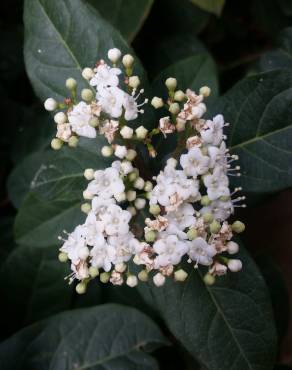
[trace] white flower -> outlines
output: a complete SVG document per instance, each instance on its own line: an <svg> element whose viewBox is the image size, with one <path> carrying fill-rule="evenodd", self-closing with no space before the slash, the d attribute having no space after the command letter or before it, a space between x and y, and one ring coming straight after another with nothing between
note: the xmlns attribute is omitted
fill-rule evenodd
<svg viewBox="0 0 292 370"><path fill-rule="evenodd" d="M216 166L221 166L223 170L227 169L227 165L228 165L227 161L226 152L226 145L224 141L222 141L219 148L215 146L209 146L208 149L208 154L210 158L210 168L214 168Z"/></svg>
<svg viewBox="0 0 292 370"><path fill-rule="evenodd" d="M223 201L218 200L214 200L210 205L202 208L199 212L203 214L207 213L211 213L214 217L216 220L220 220L223 221L230 217L230 215L234 213L234 208L233 204L231 200Z"/></svg>
<svg viewBox="0 0 292 370"><path fill-rule="evenodd" d="M114 248L105 242L105 240L101 241L102 240L98 240L90 252L91 260L91 264L93 267L102 268L106 271L110 271L111 267L111 261L114 259L115 255L115 248Z"/></svg>
<svg viewBox="0 0 292 370"><path fill-rule="evenodd" d="M92 210L88 215L85 222L84 226L86 227L86 232L85 236L86 242L87 245L91 246L95 245L95 243L104 241L104 238L102 233L104 230L104 223L98 220L96 215Z"/></svg>
<svg viewBox="0 0 292 370"><path fill-rule="evenodd" d="M122 180L119 175L119 172L114 168L111 167L104 170L95 171L94 175L94 179L88 185L87 190L93 194L93 195L97 195L103 198L109 198L117 194L124 192L125 186Z"/></svg>
<svg viewBox="0 0 292 370"><path fill-rule="evenodd" d="M112 86L112 87L105 88L98 90L97 97L99 103L103 111L108 114L113 118L117 118L121 117L122 113L122 109L124 100L124 96L125 94L122 90L117 87Z"/></svg>
<svg viewBox="0 0 292 370"><path fill-rule="evenodd" d="M122 210L121 206L115 205L110 205L107 210L104 214L100 215L100 219L104 222L106 234L111 236L114 235L120 235L127 234L129 231L129 222L131 218L131 213L125 210Z"/></svg>
<svg viewBox="0 0 292 370"><path fill-rule="evenodd" d="M208 156L204 156L199 148L195 147L189 150L187 154L185 154L181 155L180 159L180 163L186 174L186 175L191 176L195 178L199 175L201 175L207 172L209 168L209 158Z"/></svg>
<svg viewBox="0 0 292 370"><path fill-rule="evenodd" d="M80 225L75 228L73 232L68 235L68 238L60 249L61 252L67 253L69 259L75 264L79 263L80 259L80 252L83 248L87 246L85 238L86 234L86 229L84 225Z"/></svg>
<svg viewBox="0 0 292 370"><path fill-rule="evenodd" d="M203 180L205 185L207 188L207 193L210 200L214 200L219 198L222 196L229 196L230 194L229 186L229 182L228 178L222 170L221 166L216 166L212 174L205 175Z"/></svg>
<svg viewBox="0 0 292 370"><path fill-rule="evenodd" d="M107 65L104 63L105 64L101 64L96 68L95 72L96 72L94 77L90 80L90 85L95 86L96 86L98 90L103 88L106 87L114 87L118 86L119 82L119 78L117 77L121 74L121 70L118 68L112 68Z"/></svg>
<svg viewBox="0 0 292 370"><path fill-rule="evenodd" d="M125 119L128 121L136 119L138 116L138 114L139 110L138 105L134 97L126 93L124 93L124 97L123 104L125 111Z"/></svg>
<svg viewBox="0 0 292 370"><path fill-rule="evenodd" d="M121 159L125 157L127 153L127 149L126 146L116 145L114 154L116 154L114 155Z"/></svg>
<svg viewBox="0 0 292 370"><path fill-rule="evenodd" d="M62 140L63 141L68 142L68 141L72 134L71 128L69 123L66 123L62 124L58 124L57 127L57 132L56 137Z"/></svg>
<svg viewBox="0 0 292 370"><path fill-rule="evenodd" d="M220 144L223 138L224 119L222 115L218 115L214 117L212 121L211 120L207 120L205 125L202 131L201 130L201 135L204 142L210 144L217 146Z"/></svg>
<svg viewBox="0 0 292 370"><path fill-rule="evenodd" d="M91 206L92 208L92 212L97 216L106 212L108 207L113 204L116 204L115 200L112 198L103 198L99 196L95 196L92 200Z"/></svg>
<svg viewBox="0 0 292 370"><path fill-rule="evenodd" d="M165 137L169 134L173 133L175 131L175 127L171 122L169 116L165 116L167 117L162 117L159 121L159 128L162 133L164 136Z"/></svg>
<svg viewBox="0 0 292 370"><path fill-rule="evenodd" d="M208 244L205 239L199 237L188 243L190 244L189 245L189 254L190 258L194 261L196 261L196 264L201 264L206 266L211 265L213 261L212 257L216 254L216 250L214 246Z"/></svg>
<svg viewBox="0 0 292 370"><path fill-rule="evenodd" d="M100 134L104 135L110 144L113 142L115 134L119 127L119 122L115 120L105 120L102 125L99 130Z"/></svg>
<svg viewBox="0 0 292 370"><path fill-rule="evenodd" d="M188 246L186 242L180 241L176 235L166 235L165 238L158 239L153 245L153 250L157 255L155 258L155 268L164 267L170 265L175 265L180 262L183 255L188 252Z"/></svg>
<svg viewBox="0 0 292 370"><path fill-rule="evenodd" d="M169 222L169 226L174 225L179 229L181 230L185 230L185 229L194 225L196 221L196 219L194 216L195 211L192 205L188 203L185 203L178 207L176 211L168 213L169 214L165 217L167 218Z"/></svg>
<svg viewBox="0 0 292 370"><path fill-rule="evenodd" d="M90 105L89 105L84 102L81 102L74 106L72 110L68 112L68 120L71 126L72 131L76 132L79 136L82 136L90 138L95 138L96 136L96 132L95 128L90 125L90 121L92 117L92 114Z"/></svg>
<svg viewBox="0 0 292 370"><path fill-rule="evenodd" d="M123 235L113 236L108 237L108 241L109 245L113 247L115 250L115 255L113 260L112 261L113 264L119 264L123 262L126 262L130 260L132 256L140 252L141 252L141 246L140 242L134 237L134 235L130 232L127 233Z"/></svg>

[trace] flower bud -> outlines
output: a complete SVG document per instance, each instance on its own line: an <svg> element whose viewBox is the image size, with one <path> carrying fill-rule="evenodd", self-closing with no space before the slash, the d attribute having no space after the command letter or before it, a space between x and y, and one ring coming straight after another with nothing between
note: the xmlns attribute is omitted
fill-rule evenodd
<svg viewBox="0 0 292 370"><path fill-rule="evenodd" d="M187 233L187 236L189 240L193 240L196 239L198 234L196 229L194 228L190 228Z"/></svg>
<svg viewBox="0 0 292 370"><path fill-rule="evenodd" d="M170 104L169 108L169 112L175 115L179 113L180 109L180 107L178 103L173 103L171 104Z"/></svg>
<svg viewBox="0 0 292 370"><path fill-rule="evenodd" d="M202 197L200 201L202 206L209 206L211 203L211 201L207 195L206 195L202 196Z"/></svg>
<svg viewBox="0 0 292 370"><path fill-rule="evenodd" d="M236 221L230 226L232 227L232 231L236 232L237 233L241 233L245 230L245 226L244 223L243 223L240 221Z"/></svg>
<svg viewBox="0 0 292 370"><path fill-rule="evenodd" d="M203 215L203 219L205 223L209 223L212 222L214 218L212 214L210 213L206 213Z"/></svg>
<svg viewBox="0 0 292 370"><path fill-rule="evenodd" d="M131 162L126 160L124 160L121 164L121 168L124 174L126 175L132 172L133 171L133 167Z"/></svg>
<svg viewBox="0 0 292 370"><path fill-rule="evenodd" d="M140 126L135 130L137 138L140 139L145 139L148 133L148 131L144 126Z"/></svg>
<svg viewBox="0 0 292 370"><path fill-rule="evenodd" d="M81 211L86 214L88 214L91 210L91 205L89 203L85 203L81 205Z"/></svg>
<svg viewBox="0 0 292 370"><path fill-rule="evenodd" d="M220 223L218 221L214 220L210 223L210 224L209 228L211 233L214 234L216 234L220 231L221 227Z"/></svg>
<svg viewBox="0 0 292 370"><path fill-rule="evenodd" d="M89 269L89 273L92 278L94 278L98 276L99 275L99 271L97 267L95 267L91 266Z"/></svg>
<svg viewBox="0 0 292 370"><path fill-rule="evenodd" d="M148 231L145 234L145 240L148 242L154 242L156 238L156 232L152 230Z"/></svg>
<svg viewBox="0 0 292 370"><path fill-rule="evenodd" d="M86 260L86 259L89 255L89 251L88 247L83 247L79 249L78 253L78 257L82 260Z"/></svg>
<svg viewBox="0 0 292 370"><path fill-rule="evenodd" d="M126 283L129 287L133 287L137 286L138 282L138 280L136 276L135 275L131 275L127 277Z"/></svg>
<svg viewBox="0 0 292 370"><path fill-rule="evenodd" d="M130 161L133 161L137 155L137 152L133 149L128 149L127 154L125 158Z"/></svg>
<svg viewBox="0 0 292 370"><path fill-rule="evenodd" d="M229 241L227 244L227 250L229 254L234 254L238 253L239 249L239 245L236 243L232 241Z"/></svg>
<svg viewBox="0 0 292 370"><path fill-rule="evenodd" d="M175 101L182 102L185 98L185 93L181 90L179 90L175 92L174 95L174 99Z"/></svg>
<svg viewBox="0 0 292 370"><path fill-rule="evenodd" d="M129 77L129 86L133 88L137 88L140 84L140 80L138 76L133 76Z"/></svg>
<svg viewBox="0 0 292 370"><path fill-rule="evenodd" d="M178 162L175 158L169 158L166 163L167 163L167 166L170 166L174 168L177 166Z"/></svg>
<svg viewBox="0 0 292 370"><path fill-rule="evenodd" d="M91 80L89 79L93 78L94 74L94 71L90 68L86 67L88 68L84 68L82 72L82 77L87 80Z"/></svg>
<svg viewBox="0 0 292 370"><path fill-rule="evenodd" d="M57 109L58 105L57 101L56 100L52 98L49 98L44 102L44 106L47 111L53 111Z"/></svg>
<svg viewBox="0 0 292 370"><path fill-rule="evenodd" d="M207 86L204 86L200 88L199 93L199 94L205 96L203 97L208 97L211 93L211 89Z"/></svg>
<svg viewBox="0 0 292 370"><path fill-rule="evenodd" d="M115 265L115 271L119 272L120 273L126 272L125 271L127 267L127 266L126 264L122 262L123 263L119 263Z"/></svg>
<svg viewBox="0 0 292 370"><path fill-rule="evenodd" d="M178 269L180 270L175 271L174 275L175 281L179 281L181 282L185 281L188 275L188 273L182 269Z"/></svg>
<svg viewBox="0 0 292 370"><path fill-rule="evenodd" d="M68 141L68 146L74 148L78 145L78 142L79 140L77 136L71 136Z"/></svg>
<svg viewBox="0 0 292 370"><path fill-rule="evenodd" d="M84 173L84 177L89 181L93 179L94 177L94 170L91 168L87 168L89 169L85 169Z"/></svg>
<svg viewBox="0 0 292 370"><path fill-rule="evenodd" d="M136 208L139 209L139 210L144 208L146 204L146 200L142 198L138 198L134 201L136 202L134 203Z"/></svg>
<svg viewBox="0 0 292 370"><path fill-rule="evenodd" d="M74 90L77 86L77 81L73 78L69 78L65 81L67 82L65 83L68 90Z"/></svg>
<svg viewBox="0 0 292 370"><path fill-rule="evenodd" d="M120 131L121 136L125 139L131 139L133 135L133 129L127 126L124 126Z"/></svg>
<svg viewBox="0 0 292 370"><path fill-rule="evenodd" d="M115 153L115 156L121 159L122 159L126 156L127 152L127 150L126 146L116 145L114 155Z"/></svg>
<svg viewBox="0 0 292 370"><path fill-rule="evenodd" d="M97 127L99 124L99 119L96 117L92 117L89 122L89 125L92 127Z"/></svg>
<svg viewBox="0 0 292 370"><path fill-rule="evenodd" d="M67 117L65 113L63 112L59 112L57 113L56 113L54 117L54 121L58 124L62 124L66 123L67 119Z"/></svg>
<svg viewBox="0 0 292 370"><path fill-rule="evenodd" d="M156 109L158 109L162 107L163 107L164 103L162 99L158 97L153 97L151 101L151 105Z"/></svg>
<svg viewBox="0 0 292 370"><path fill-rule="evenodd" d="M144 190L147 192L148 192L152 191L153 187L153 185L150 181L146 181L144 186Z"/></svg>
<svg viewBox="0 0 292 370"><path fill-rule="evenodd" d="M54 138L53 140L52 138L51 145L52 149L57 150L58 150L62 147L63 143L60 139L56 138Z"/></svg>
<svg viewBox="0 0 292 370"><path fill-rule="evenodd" d="M130 202L134 201L136 198L136 191L132 190L128 190L126 194L127 200Z"/></svg>
<svg viewBox="0 0 292 370"><path fill-rule="evenodd" d="M94 96L93 91L90 89L84 88L86 89L82 89L81 94L82 99L86 102L89 102L93 100Z"/></svg>
<svg viewBox="0 0 292 370"><path fill-rule="evenodd" d="M110 146L103 146L101 150L101 152L102 156L106 157L110 157L113 153L113 148Z"/></svg>
<svg viewBox="0 0 292 370"><path fill-rule="evenodd" d="M122 62L125 67L128 68L132 67L133 63L134 63L134 59L132 55L128 54L127 54L122 58Z"/></svg>
<svg viewBox="0 0 292 370"><path fill-rule="evenodd" d="M68 261L68 257L67 253L61 252L60 252L58 256L59 261L63 263Z"/></svg>
<svg viewBox="0 0 292 370"><path fill-rule="evenodd" d="M87 189L83 191L83 198L89 200L93 199L94 195L89 191Z"/></svg>
<svg viewBox="0 0 292 370"><path fill-rule="evenodd" d="M102 283L106 283L108 282L110 278L110 274L108 272L104 272L100 274L100 280Z"/></svg>
<svg viewBox="0 0 292 370"><path fill-rule="evenodd" d="M145 182L143 178L139 177L135 180L134 185L134 187L140 190L142 190L144 188Z"/></svg>
<svg viewBox="0 0 292 370"><path fill-rule="evenodd" d="M173 91L176 89L177 85L177 80L175 78L169 77L171 78L168 78L165 82L166 87L170 90Z"/></svg>
<svg viewBox="0 0 292 370"><path fill-rule="evenodd" d="M120 50L116 48L113 48L108 51L108 58L111 62L115 64L119 60L121 56L121 52Z"/></svg>
<svg viewBox="0 0 292 370"><path fill-rule="evenodd" d="M185 130L186 122L187 121L177 118L176 121L176 128L178 132L181 132Z"/></svg>
<svg viewBox="0 0 292 370"><path fill-rule="evenodd" d="M241 270L242 268L242 262L240 260L236 259L231 259L229 260L227 265L230 270L230 271L235 272L237 272Z"/></svg>
<svg viewBox="0 0 292 370"><path fill-rule="evenodd" d="M138 274L139 281L140 279L143 283L144 282L148 281L148 272L145 270L141 270Z"/></svg>
<svg viewBox="0 0 292 370"><path fill-rule="evenodd" d="M137 171L134 171L130 173L129 176L129 181L132 182L136 180L138 176L138 175Z"/></svg>
<svg viewBox="0 0 292 370"><path fill-rule="evenodd" d="M123 193L115 194L115 196L114 196L117 201L118 202L122 202L126 200L126 196L125 192L121 192Z"/></svg>
<svg viewBox="0 0 292 370"><path fill-rule="evenodd" d="M136 208L132 206L128 206L130 207L127 207L127 211L131 213L132 217L134 217L137 213Z"/></svg>
<svg viewBox="0 0 292 370"><path fill-rule="evenodd" d="M162 209L158 206L160 205L150 205L149 212L154 215L156 215L160 214L161 210Z"/></svg>
<svg viewBox="0 0 292 370"><path fill-rule="evenodd" d="M86 283L82 282L80 284L79 282L76 286L76 288L75 288L77 293L80 294L85 294L86 292L86 287L87 289Z"/></svg>
<svg viewBox="0 0 292 370"><path fill-rule="evenodd" d="M160 273L157 273L153 278L153 283L158 287L163 286L165 284L165 280L166 280L164 276Z"/></svg>
<svg viewBox="0 0 292 370"><path fill-rule="evenodd" d="M215 277L209 273L205 274L205 275L203 279L206 285L213 285L215 282Z"/></svg>

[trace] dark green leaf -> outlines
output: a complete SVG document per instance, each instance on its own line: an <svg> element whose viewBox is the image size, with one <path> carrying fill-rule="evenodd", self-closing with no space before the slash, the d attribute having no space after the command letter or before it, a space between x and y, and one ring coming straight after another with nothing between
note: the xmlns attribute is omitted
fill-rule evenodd
<svg viewBox="0 0 292 370"><path fill-rule="evenodd" d="M239 257L243 262L243 271L238 273L230 273L226 276L218 278L214 286L206 286L203 281L201 270L189 269L189 275L185 283L178 283L168 280L164 286L159 289L151 284L140 284L139 288L143 296L152 307L157 309L172 333L194 357L198 359L207 370L239 370L244 369L255 370L267 370L272 369L276 350L276 333L268 293L264 282L257 268L246 252L242 251Z"/></svg>
<svg viewBox="0 0 292 370"><path fill-rule="evenodd" d="M220 16L222 11L225 4L225 0L191 0L192 4L193 3L202 9L208 12L216 14L218 16Z"/></svg>
<svg viewBox="0 0 292 370"><path fill-rule="evenodd" d="M113 370L154 370L158 369L156 361L143 350L151 351L168 343L157 326L145 315L134 309L116 305L105 305L88 309L83 309L65 312L40 323L31 326L19 332L0 346L0 358L1 370L47 370L51 369L58 370L82 370L89 369L100 370L104 369Z"/></svg>
<svg viewBox="0 0 292 370"><path fill-rule="evenodd" d="M89 0L90 3L99 11L102 16L116 28L117 28L126 39L131 42L142 26L149 13L154 0Z"/></svg>
<svg viewBox="0 0 292 370"><path fill-rule="evenodd" d="M6 297L1 304L1 321L3 326L9 323L9 331L18 329L37 320L42 319L70 307L72 290L64 280L64 277L69 274L68 265L60 263L57 258L58 251L57 247L39 248L26 246L16 248L12 251L2 266L0 273L1 284L0 289L0 293L2 297ZM13 318L12 322L7 322L7 316Z"/></svg>
<svg viewBox="0 0 292 370"><path fill-rule="evenodd" d="M291 148L292 134L292 73L278 70L252 76L241 81L221 98L213 113L223 113L227 122L231 124L230 128L227 132L228 136L228 145L232 152L239 154L242 175L233 183L243 187L245 192L254 193L269 193L279 191L292 185L292 152Z"/></svg>

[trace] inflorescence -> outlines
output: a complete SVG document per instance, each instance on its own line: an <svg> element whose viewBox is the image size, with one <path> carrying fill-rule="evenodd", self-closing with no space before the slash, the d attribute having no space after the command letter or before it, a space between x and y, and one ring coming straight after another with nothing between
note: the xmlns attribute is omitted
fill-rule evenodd
<svg viewBox="0 0 292 370"><path fill-rule="evenodd" d="M246 207L241 203L246 197L236 195L242 188L229 189L229 176L239 176L240 167L232 164L239 159L236 155L231 155L226 147L223 129L227 126L222 115L215 116L212 120L202 118L207 110L204 100L212 93L208 86L201 87L198 95L188 88L185 92L177 89L177 80L169 77L165 82L168 93L167 102L157 96L152 99L151 104L155 109L168 109L168 115L160 119L157 127L149 131L144 125L134 129L128 123L143 114L143 105L149 101L141 98L144 89L139 89L140 77L133 75L134 57L128 54L123 56L119 49L110 49L108 53L109 64L100 59L94 69L84 68L82 75L91 86L81 91L81 102L77 97L77 82L71 77L65 82L71 96L60 104L51 98L46 100L45 108L50 111L60 110L53 116L57 126L57 133L51 144L53 149L59 149L66 143L71 147L76 147L79 137L95 138L99 132L109 143L100 150L104 157L114 157L111 166L103 170L85 169L84 176L89 182L82 194L86 201L80 208L88 215L83 225L79 225L70 233L64 232L65 236L58 238L64 242L60 249L59 259L63 262L70 261L72 271L68 281L78 280L76 291L83 294L89 281L97 277L104 283L109 282L117 286L125 283L131 287L137 286L139 280L145 282L151 278L156 286L163 286L168 276L177 281L184 281L189 275L181 266L184 259L196 269L199 265L207 266L208 270L204 277L205 284L213 284L216 276L225 275L229 269L232 273L242 269L241 260L227 257L238 252L240 246L232 240L234 233L241 233L246 228L242 222L236 221L230 224L228 220L236 207ZM164 137L173 134L177 134L177 149L168 159L164 168L157 176L143 178L143 168L139 168L139 145L145 145L151 158L156 156L152 138L160 134ZM145 225L144 230L139 230L135 221L140 214L146 210L148 214L144 219ZM131 262L137 266L134 273L132 267Z"/></svg>

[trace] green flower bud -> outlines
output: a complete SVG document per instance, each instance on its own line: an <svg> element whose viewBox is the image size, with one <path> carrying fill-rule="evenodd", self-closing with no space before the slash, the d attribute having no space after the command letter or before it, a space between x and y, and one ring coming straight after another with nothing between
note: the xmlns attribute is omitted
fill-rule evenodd
<svg viewBox="0 0 292 370"><path fill-rule="evenodd" d="M148 242L154 242L156 238L156 232L152 230L151 231L147 231L145 234L145 240Z"/></svg>
<svg viewBox="0 0 292 370"><path fill-rule="evenodd" d="M88 214L91 210L91 205L89 203L85 203L81 205L81 211L86 214Z"/></svg>
<svg viewBox="0 0 292 370"><path fill-rule="evenodd" d="M187 236L189 240L193 240L196 239L198 234L196 229L194 228L190 228L187 233Z"/></svg>
<svg viewBox="0 0 292 370"><path fill-rule="evenodd" d="M94 96L93 91L90 89L83 89L81 92L81 96L84 101L89 102L93 100Z"/></svg>
<svg viewBox="0 0 292 370"><path fill-rule="evenodd" d="M68 261L68 257L67 253L61 252L60 252L58 256L59 261L63 263Z"/></svg>
<svg viewBox="0 0 292 370"><path fill-rule="evenodd" d="M148 272L145 270L143 270L139 272L138 275L139 280L143 281L144 282L148 281Z"/></svg>
<svg viewBox="0 0 292 370"><path fill-rule="evenodd" d="M61 149L62 145L63 145L63 141L57 138L55 138L51 141L51 145L52 149L57 150Z"/></svg>
<svg viewBox="0 0 292 370"><path fill-rule="evenodd" d="M230 226L232 227L232 231L234 231L236 233L241 233L245 230L245 226L244 223L243 223L240 221L236 221Z"/></svg>
<svg viewBox="0 0 292 370"><path fill-rule="evenodd" d="M215 282L215 277L209 273L207 273L204 277L203 279L206 285L213 285Z"/></svg>
<svg viewBox="0 0 292 370"><path fill-rule="evenodd" d="M99 271L97 267L95 267L91 266L89 269L89 273L92 278L94 278L98 276L99 275Z"/></svg>
<svg viewBox="0 0 292 370"><path fill-rule="evenodd" d="M99 121L97 117L92 117L89 122L89 125L93 127L97 127L99 125Z"/></svg>
<svg viewBox="0 0 292 370"><path fill-rule="evenodd" d="M101 152L102 156L106 157L110 157L113 153L113 148L110 146L103 146L101 150Z"/></svg>
<svg viewBox="0 0 292 370"><path fill-rule="evenodd" d="M151 105L156 109L158 109L162 107L163 107L164 104L162 99L158 97L153 97L151 101Z"/></svg>
<svg viewBox="0 0 292 370"><path fill-rule="evenodd" d="M210 213L206 213L203 215L203 219L205 223L209 223L212 222L214 218L212 214Z"/></svg>
<svg viewBox="0 0 292 370"><path fill-rule="evenodd" d="M128 177L130 182L134 182L138 177L138 175L137 171L134 171L130 173Z"/></svg>
<svg viewBox="0 0 292 370"><path fill-rule="evenodd" d="M100 274L100 280L102 283L106 283L108 282L110 278L110 274L108 272L104 272Z"/></svg>
<svg viewBox="0 0 292 370"><path fill-rule="evenodd" d="M161 210L162 209L158 206L160 205L150 205L149 210L149 211L151 214L156 215L160 214Z"/></svg>
<svg viewBox="0 0 292 370"><path fill-rule="evenodd" d="M181 90L179 90L175 92L174 95L174 99L175 101L182 102L185 98L185 93Z"/></svg>
<svg viewBox="0 0 292 370"><path fill-rule="evenodd" d="M123 56L122 61L123 65L127 68L131 68L134 62L134 57L132 55L128 54L127 54Z"/></svg>
<svg viewBox="0 0 292 370"><path fill-rule="evenodd" d="M75 288L77 293L80 294L85 294L86 292L86 287L87 289L86 283L82 282L80 284L79 282L76 286L76 288Z"/></svg>
<svg viewBox="0 0 292 370"><path fill-rule="evenodd" d="M210 232L213 234L217 234L220 230L221 228L221 226L219 222L215 220L213 220L210 225L209 228L210 228Z"/></svg>
<svg viewBox="0 0 292 370"><path fill-rule="evenodd" d="M201 202L200 200L202 206L209 206L211 203L211 201L207 195L203 196L202 195Z"/></svg>
<svg viewBox="0 0 292 370"><path fill-rule="evenodd" d="M178 103L173 103L171 104L170 104L169 108L169 112L175 115L179 113L180 109L180 107Z"/></svg>
<svg viewBox="0 0 292 370"><path fill-rule="evenodd" d="M204 86L200 88L199 93L205 97L207 97L211 94L211 90L208 86Z"/></svg>
<svg viewBox="0 0 292 370"><path fill-rule="evenodd" d="M174 275L175 281L179 281L181 282L185 281L188 275L188 273L182 269L178 269L180 270L175 271Z"/></svg>
<svg viewBox="0 0 292 370"><path fill-rule="evenodd" d="M169 77L171 78L167 78L165 82L166 87L170 90L173 91L176 89L177 85L177 80L175 78Z"/></svg>
<svg viewBox="0 0 292 370"><path fill-rule="evenodd" d="M78 143L79 140L77 136L71 136L68 141L68 146L73 148L77 147Z"/></svg>
<svg viewBox="0 0 292 370"><path fill-rule="evenodd" d="M77 81L73 78L68 78L66 81L66 85L67 89L71 90L75 89L77 85Z"/></svg>

